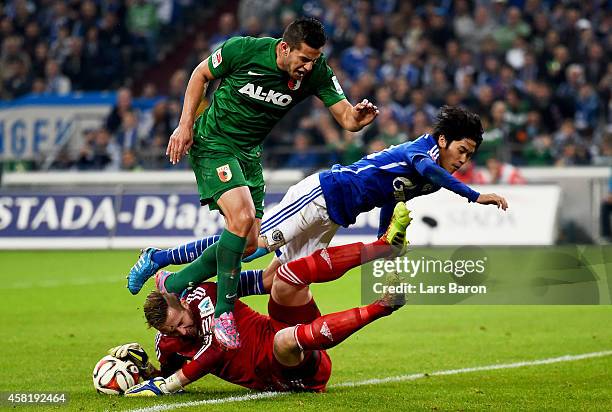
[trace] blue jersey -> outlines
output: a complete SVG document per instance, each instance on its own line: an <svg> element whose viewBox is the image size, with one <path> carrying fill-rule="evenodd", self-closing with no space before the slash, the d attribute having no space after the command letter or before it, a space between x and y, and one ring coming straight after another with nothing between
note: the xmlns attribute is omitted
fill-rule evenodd
<svg viewBox="0 0 612 412"><path fill-rule="evenodd" d="M320 173L319 177L329 216L336 223L345 227L355 223L357 216L361 213L369 211L376 207L392 206L399 201L406 201L416 197L432 193L444 186L474 201L478 197L478 193L459 182L436 164L439 156L439 148L436 140L432 135L426 134L411 142L404 143L367 156L348 166L335 165L329 170ZM428 169L423 168L427 163L436 169L434 174ZM381 225L385 224L381 219Z"/></svg>

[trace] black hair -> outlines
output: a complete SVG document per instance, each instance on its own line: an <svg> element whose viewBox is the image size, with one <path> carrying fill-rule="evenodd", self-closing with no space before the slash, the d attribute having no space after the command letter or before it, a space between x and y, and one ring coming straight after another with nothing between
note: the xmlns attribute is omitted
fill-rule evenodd
<svg viewBox="0 0 612 412"><path fill-rule="evenodd" d="M473 140L476 144L477 149L482 142L482 138L483 130L480 118L477 114L471 112L459 106L449 106L445 105L440 110L437 115L434 125L434 129L433 136L437 139L443 134L448 143L466 138Z"/></svg>
<svg viewBox="0 0 612 412"><path fill-rule="evenodd" d="M300 17L288 25L283 34L283 40L288 44L290 48L299 48L302 42L313 48L318 49L324 46L327 40L322 23L317 19L310 17Z"/></svg>

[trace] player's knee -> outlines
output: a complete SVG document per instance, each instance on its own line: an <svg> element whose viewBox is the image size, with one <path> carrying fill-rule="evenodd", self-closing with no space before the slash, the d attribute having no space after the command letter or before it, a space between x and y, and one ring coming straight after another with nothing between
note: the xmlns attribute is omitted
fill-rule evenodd
<svg viewBox="0 0 612 412"><path fill-rule="evenodd" d="M275 260L274 260L265 268L263 274L263 279L264 289L267 291L271 291L272 289L274 279L276 271Z"/></svg>
<svg viewBox="0 0 612 412"><path fill-rule="evenodd" d="M274 349L276 353L279 353L286 352L289 345L290 344L288 335L287 331L288 327L277 332L274 337Z"/></svg>
<svg viewBox="0 0 612 412"><path fill-rule="evenodd" d="M273 297L280 297L283 301L285 297L291 294L296 291L296 287L289 284L281 278L280 278L277 273L275 269L272 279L273 291Z"/></svg>
<svg viewBox="0 0 612 412"><path fill-rule="evenodd" d="M255 221L255 212L254 208L249 208L247 207L236 212L227 217L227 226L230 231L239 235L246 236L249 232Z"/></svg>
<svg viewBox="0 0 612 412"><path fill-rule="evenodd" d="M298 286L290 284L278 276L279 275L275 272L273 278L270 274L269 279L272 279L271 286L271 296L277 304L288 306L301 306L307 304L312 298L312 294L308 286L302 285Z"/></svg>
<svg viewBox="0 0 612 412"><path fill-rule="evenodd" d="M235 215L235 221L242 226L249 226L249 230L254 223L255 221L255 209L253 208L245 208L241 210Z"/></svg>
<svg viewBox="0 0 612 412"><path fill-rule="evenodd" d="M298 345L294 335L294 327L290 327L281 330L275 334L273 347L274 349L274 354L280 363L287 366L293 366L297 365L301 362L303 355L302 351Z"/></svg>

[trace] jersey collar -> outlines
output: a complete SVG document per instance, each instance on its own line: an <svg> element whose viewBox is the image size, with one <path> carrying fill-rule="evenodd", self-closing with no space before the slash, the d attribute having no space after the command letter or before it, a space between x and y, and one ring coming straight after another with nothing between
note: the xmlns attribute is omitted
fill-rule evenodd
<svg viewBox="0 0 612 412"><path fill-rule="evenodd" d="M282 37L281 39L276 39L276 41L272 43L270 50L271 67L275 69L276 71L280 73L284 73L277 65L276 61L277 59L276 52L276 48L278 44L282 41Z"/></svg>

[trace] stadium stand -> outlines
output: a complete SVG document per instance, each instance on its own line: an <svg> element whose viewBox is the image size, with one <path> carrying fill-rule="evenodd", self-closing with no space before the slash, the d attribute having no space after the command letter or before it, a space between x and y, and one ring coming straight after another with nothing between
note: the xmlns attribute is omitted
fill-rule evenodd
<svg viewBox="0 0 612 412"><path fill-rule="evenodd" d="M280 36L284 26L298 15L312 15L322 20L328 33L327 57L351 102L368 97L382 109L376 124L358 133L342 132L316 98L307 101L287 116L271 133L264 151L267 168L300 167L311 170L338 162L351 162L366 153L411 139L429 130L434 113L441 104L461 104L481 114L485 128L485 140L474 162L482 167L490 157L515 166L546 165L612 165L612 62L612 15L609 1L559 2L540 0L490 1L434 1L362 0L350 1L248 0L201 3L187 0L131 1L93 1L14 0L0 3L0 64L2 100L9 101L28 94L59 95L74 91L117 90L117 102L103 126L83 132L79 153L64 151L50 164L53 169L128 170L169 168L163 154L169 136L177 122L184 90L191 70L217 46L233 35ZM144 113L130 107L133 96L155 99L152 111ZM39 169L43 161L25 163L26 168ZM9 161L4 167L16 168Z"/></svg>

